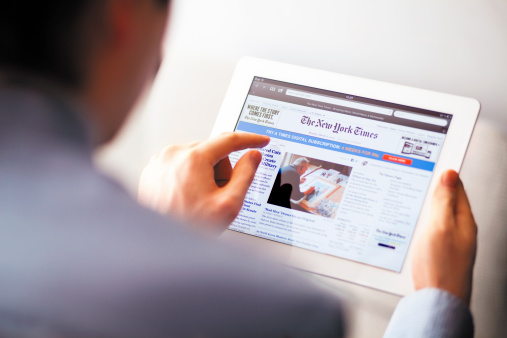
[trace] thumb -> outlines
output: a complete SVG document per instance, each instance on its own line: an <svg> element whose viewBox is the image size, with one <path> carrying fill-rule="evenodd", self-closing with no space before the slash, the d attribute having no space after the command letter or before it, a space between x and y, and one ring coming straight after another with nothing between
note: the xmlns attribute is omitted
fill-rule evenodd
<svg viewBox="0 0 507 338"><path fill-rule="evenodd" d="M454 218L456 208L457 194L457 189L459 178L458 174L454 170L449 170L443 173L437 186L434 192L432 207L432 216L437 218L439 220L447 220L444 224L454 224L454 222L449 223L448 220L455 219ZM436 222L436 224L440 224L442 222Z"/></svg>
<svg viewBox="0 0 507 338"><path fill-rule="evenodd" d="M255 150L251 150L242 156L233 169L231 177L229 183L223 188L229 196L234 196L234 197L243 201L250 186L254 178L257 169L262 159L262 155L259 151Z"/></svg>

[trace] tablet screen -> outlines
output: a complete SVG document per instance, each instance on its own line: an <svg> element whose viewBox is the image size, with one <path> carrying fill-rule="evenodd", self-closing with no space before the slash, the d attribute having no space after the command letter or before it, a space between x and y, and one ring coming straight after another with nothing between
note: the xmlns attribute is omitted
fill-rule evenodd
<svg viewBox="0 0 507 338"><path fill-rule="evenodd" d="M253 81L235 129L270 136L272 141L262 152L263 158L239 215L230 226L231 230L302 248L351 260L394 271L400 272L429 186L435 164L439 156L452 116L447 114L319 89L257 77ZM231 162L235 163L244 152L231 154Z"/></svg>

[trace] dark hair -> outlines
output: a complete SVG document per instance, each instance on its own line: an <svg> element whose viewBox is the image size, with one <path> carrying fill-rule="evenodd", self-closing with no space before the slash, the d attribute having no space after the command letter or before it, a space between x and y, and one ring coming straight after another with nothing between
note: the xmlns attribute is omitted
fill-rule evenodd
<svg viewBox="0 0 507 338"><path fill-rule="evenodd" d="M19 72L31 74L54 80L71 87L79 87L84 79L83 60L86 50L85 38L82 25L83 19L91 5L105 0L2 0L0 6L0 71ZM168 0L155 0L162 5L167 5Z"/></svg>

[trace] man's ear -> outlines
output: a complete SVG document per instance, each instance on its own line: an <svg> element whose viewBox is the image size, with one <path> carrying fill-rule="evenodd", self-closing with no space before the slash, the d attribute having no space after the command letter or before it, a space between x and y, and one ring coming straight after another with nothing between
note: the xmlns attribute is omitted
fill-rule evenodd
<svg viewBox="0 0 507 338"><path fill-rule="evenodd" d="M135 0L110 0L107 11L109 18L106 22L109 22L109 45L116 49L123 50L132 44L135 32L134 23L135 25Z"/></svg>

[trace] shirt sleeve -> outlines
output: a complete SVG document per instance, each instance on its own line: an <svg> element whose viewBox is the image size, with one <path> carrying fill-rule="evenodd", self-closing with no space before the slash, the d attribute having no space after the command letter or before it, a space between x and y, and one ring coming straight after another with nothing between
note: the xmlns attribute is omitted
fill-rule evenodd
<svg viewBox="0 0 507 338"><path fill-rule="evenodd" d="M453 295L445 291L434 288L423 289L403 298L398 305L392 317L384 336L385 338L398 337L464 337L474 337L474 327L472 315L468 307L459 299Z"/></svg>

